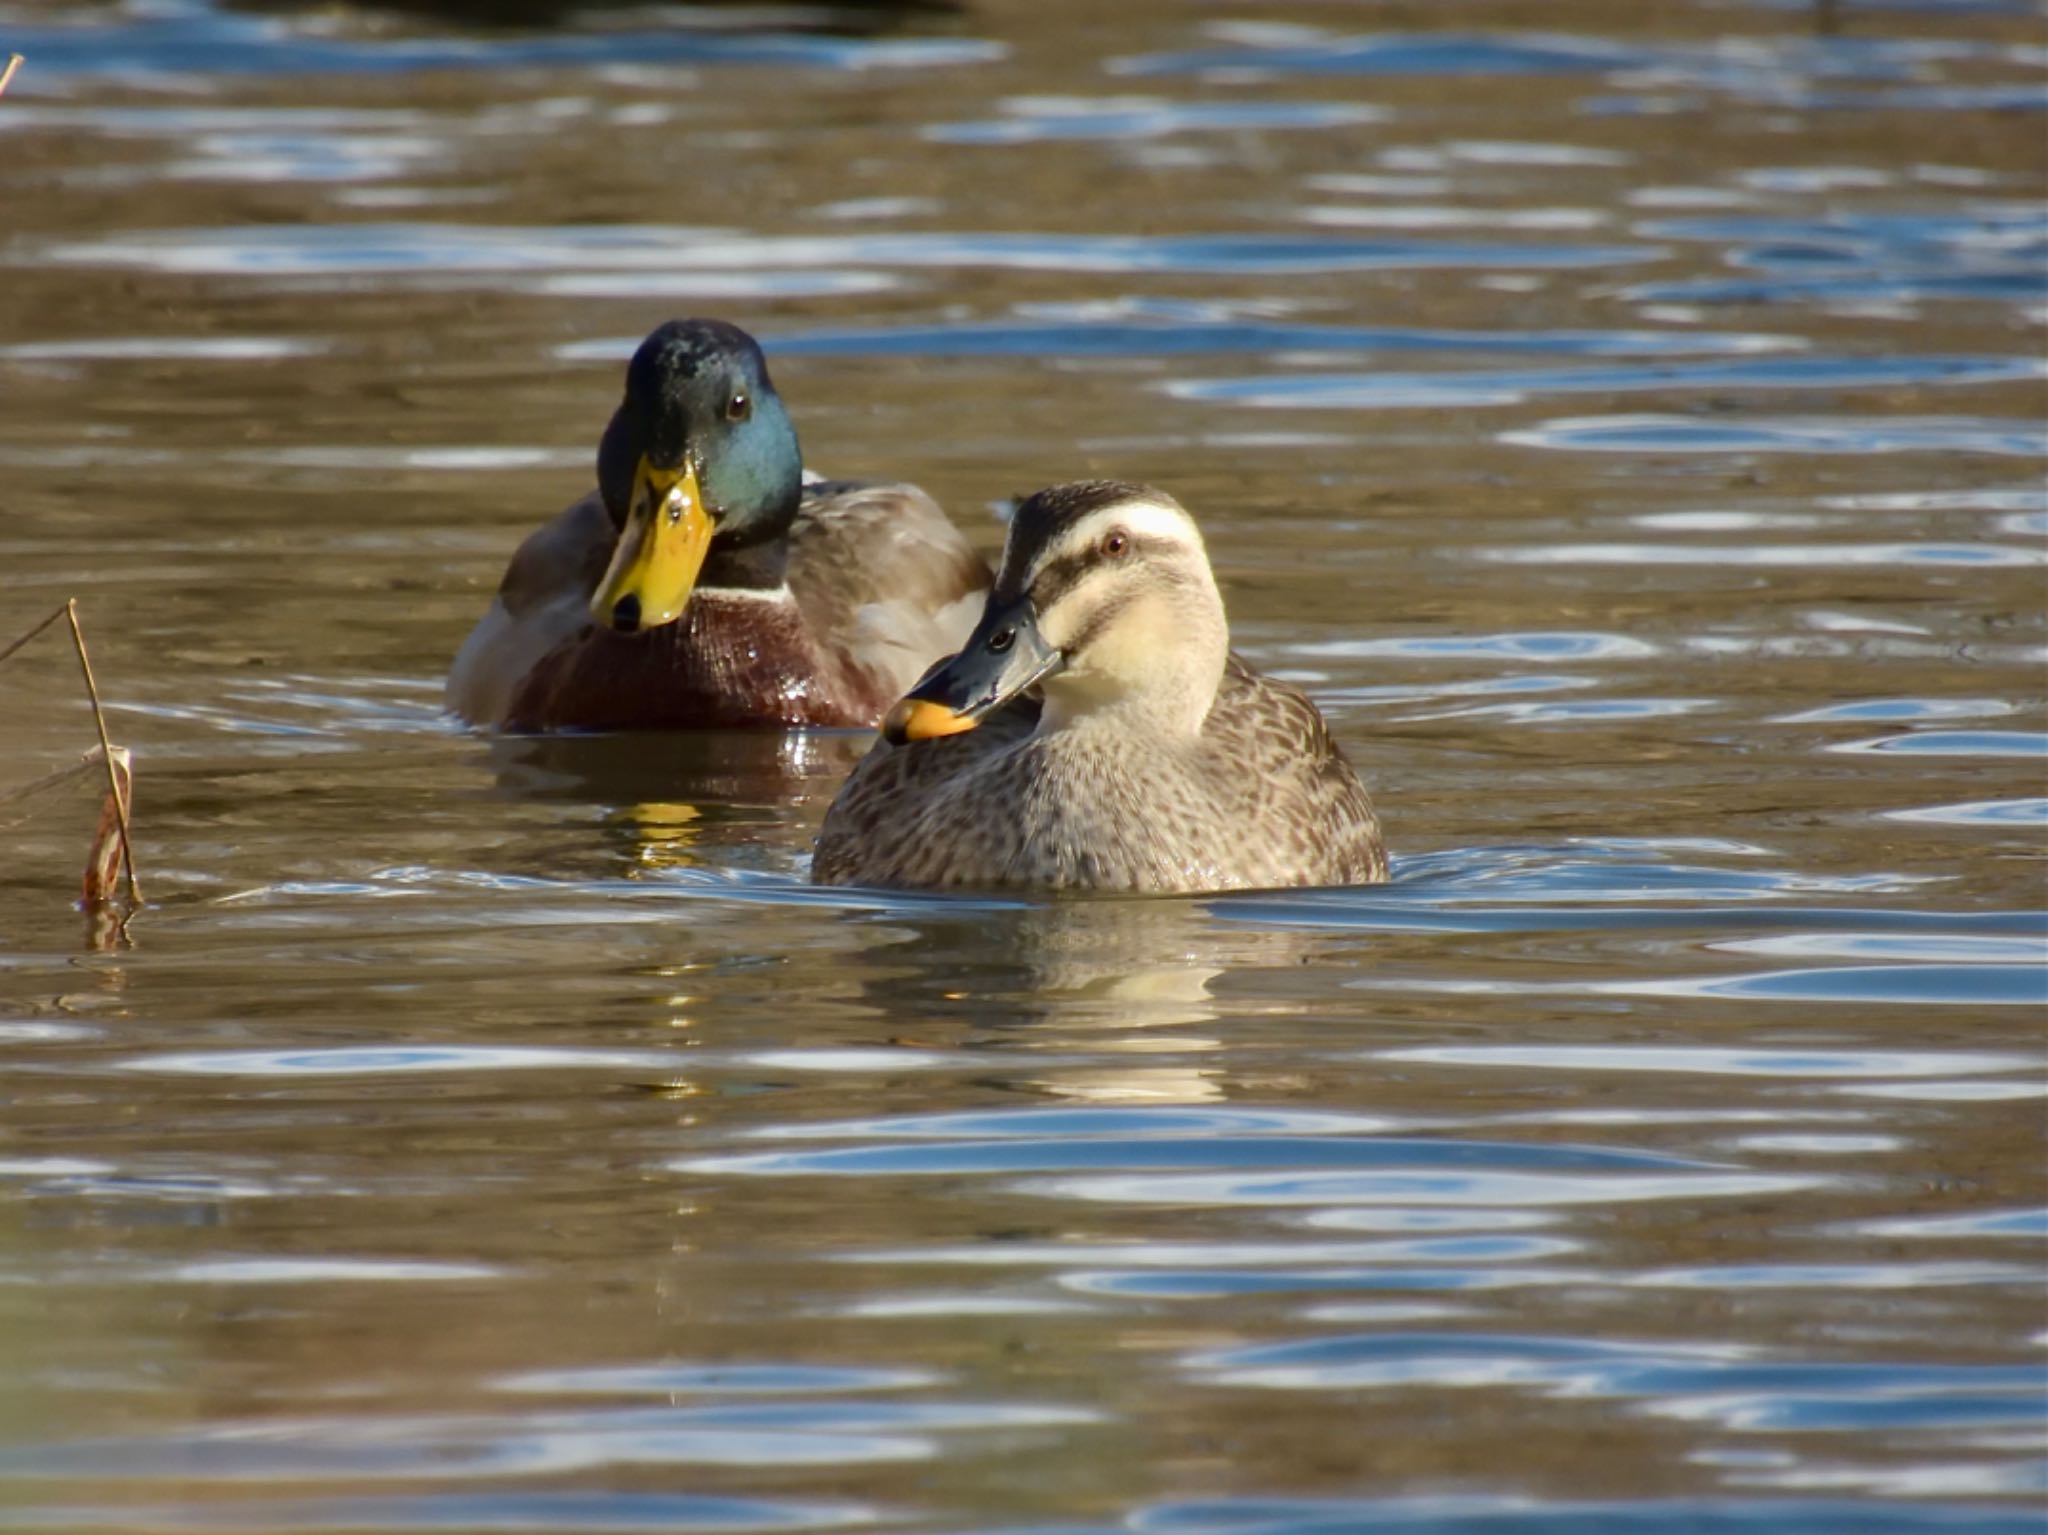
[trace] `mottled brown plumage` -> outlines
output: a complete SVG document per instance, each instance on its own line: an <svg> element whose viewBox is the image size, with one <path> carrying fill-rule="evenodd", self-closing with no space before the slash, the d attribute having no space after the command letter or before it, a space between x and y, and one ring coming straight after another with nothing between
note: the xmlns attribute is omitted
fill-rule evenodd
<svg viewBox="0 0 2048 1535"><path fill-rule="evenodd" d="M1386 878L1385 850L1370 799L1306 694L1262 675L1227 650L1227 626L1197 531L1172 499L1144 487L1099 482L1042 493L1020 509L983 622L960 655L914 691L922 709L956 708L958 720L995 703L962 733L875 745L833 802L817 847L812 878L823 884L1188 892L1217 889L1374 882ZM1007 686L1036 673L1044 717Z"/></svg>

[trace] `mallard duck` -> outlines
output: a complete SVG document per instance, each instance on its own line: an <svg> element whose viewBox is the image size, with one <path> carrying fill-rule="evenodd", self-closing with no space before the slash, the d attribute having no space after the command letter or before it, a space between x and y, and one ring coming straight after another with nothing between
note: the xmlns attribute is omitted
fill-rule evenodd
<svg viewBox="0 0 2048 1535"><path fill-rule="evenodd" d="M812 878L822 884L1174 892L1383 881L1388 864L1370 799L1305 693L1260 674L1230 651L1225 614L1198 528L1174 498L1144 485L1094 481L1042 490L1016 509L994 589L966 646L930 672L886 717L882 738L857 766L828 811L816 849Z"/></svg>
<svg viewBox="0 0 2048 1535"><path fill-rule="evenodd" d="M720 320L688 319L663 324L642 343L627 366L624 397L604 433L597 455L598 488L526 539L509 564L495 599L456 657L445 692L449 708L471 722L515 730L722 727L871 726L934 660L959 648L972 626L990 579L986 564L928 496L909 484L805 483L797 437L754 338Z"/></svg>

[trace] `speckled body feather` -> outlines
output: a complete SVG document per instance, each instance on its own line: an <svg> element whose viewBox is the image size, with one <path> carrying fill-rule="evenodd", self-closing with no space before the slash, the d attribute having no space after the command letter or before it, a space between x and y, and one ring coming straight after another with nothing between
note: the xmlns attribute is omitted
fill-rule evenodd
<svg viewBox="0 0 2048 1535"><path fill-rule="evenodd" d="M856 768L830 809L817 846L812 878L820 884L1168 892L1374 882L1386 878L1385 848L1369 797L1306 694L1261 675L1233 654L1199 735L1187 743L1133 738L1102 722L1084 720L1053 731L1034 730L1033 712L1014 706L967 733L895 746L880 742Z"/></svg>

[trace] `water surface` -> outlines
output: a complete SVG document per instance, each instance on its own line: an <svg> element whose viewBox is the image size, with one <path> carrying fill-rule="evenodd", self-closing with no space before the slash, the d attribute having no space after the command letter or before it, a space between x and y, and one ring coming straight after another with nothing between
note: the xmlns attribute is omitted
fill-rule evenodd
<svg viewBox="0 0 2048 1535"><path fill-rule="evenodd" d="M2043 1490L2043 901L2048 182L2039 15L2019 4L1766 4L1459 6L1453 18L1287 4L775 13L567 7L555 26L475 30L445 16L136 2L0 6L0 43L31 58L0 106L2 597L9 635L78 595L117 738L136 748L144 914L109 948L70 904L95 806L78 786L0 808L0 1529L1477 1532L2034 1531ZM489 741L439 713L440 677L521 534L582 490L625 354L661 318L724 313L763 336L816 467L917 477L991 550L1013 495L1082 474L1157 480L1202 519L1242 650L1313 691L1375 791L1397 858L1390 886L1181 900L939 899L808 888L809 843L859 735ZM49 638L0 667L0 785L72 763L93 738L70 656Z"/></svg>

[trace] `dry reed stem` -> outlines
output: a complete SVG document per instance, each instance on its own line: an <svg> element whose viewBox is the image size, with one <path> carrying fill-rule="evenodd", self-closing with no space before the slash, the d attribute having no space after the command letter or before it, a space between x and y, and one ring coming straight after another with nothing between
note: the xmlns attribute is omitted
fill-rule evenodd
<svg viewBox="0 0 2048 1535"><path fill-rule="evenodd" d="M104 754L109 787L121 834L121 857L130 903L139 907L142 903L133 861L127 801L114 758L114 749L108 737L102 705L96 686L76 612L76 599L67 599L64 610L68 619L91 704L101 749Z"/></svg>
<svg viewBox="0 0 2048 1535"><path fill-rule="evenodd" d="M3 94L19 69L24 62L24 56L17 53L11 55L4 72L0 72L0 94Z"/></svg>
<svg viewBox="0 0 2048 1535"><path fill-rule="evenodd" d="M130 903L138 907L143 904L135 872L128 814L128 796L124 793L116 762L117 749L111 743L107 732L102 703L96 685L76 611L76 599L68 599L65 603L0 650L1 663L60 619L68 620L92 709L113 806L120 831L121 861Z"/></svg>

